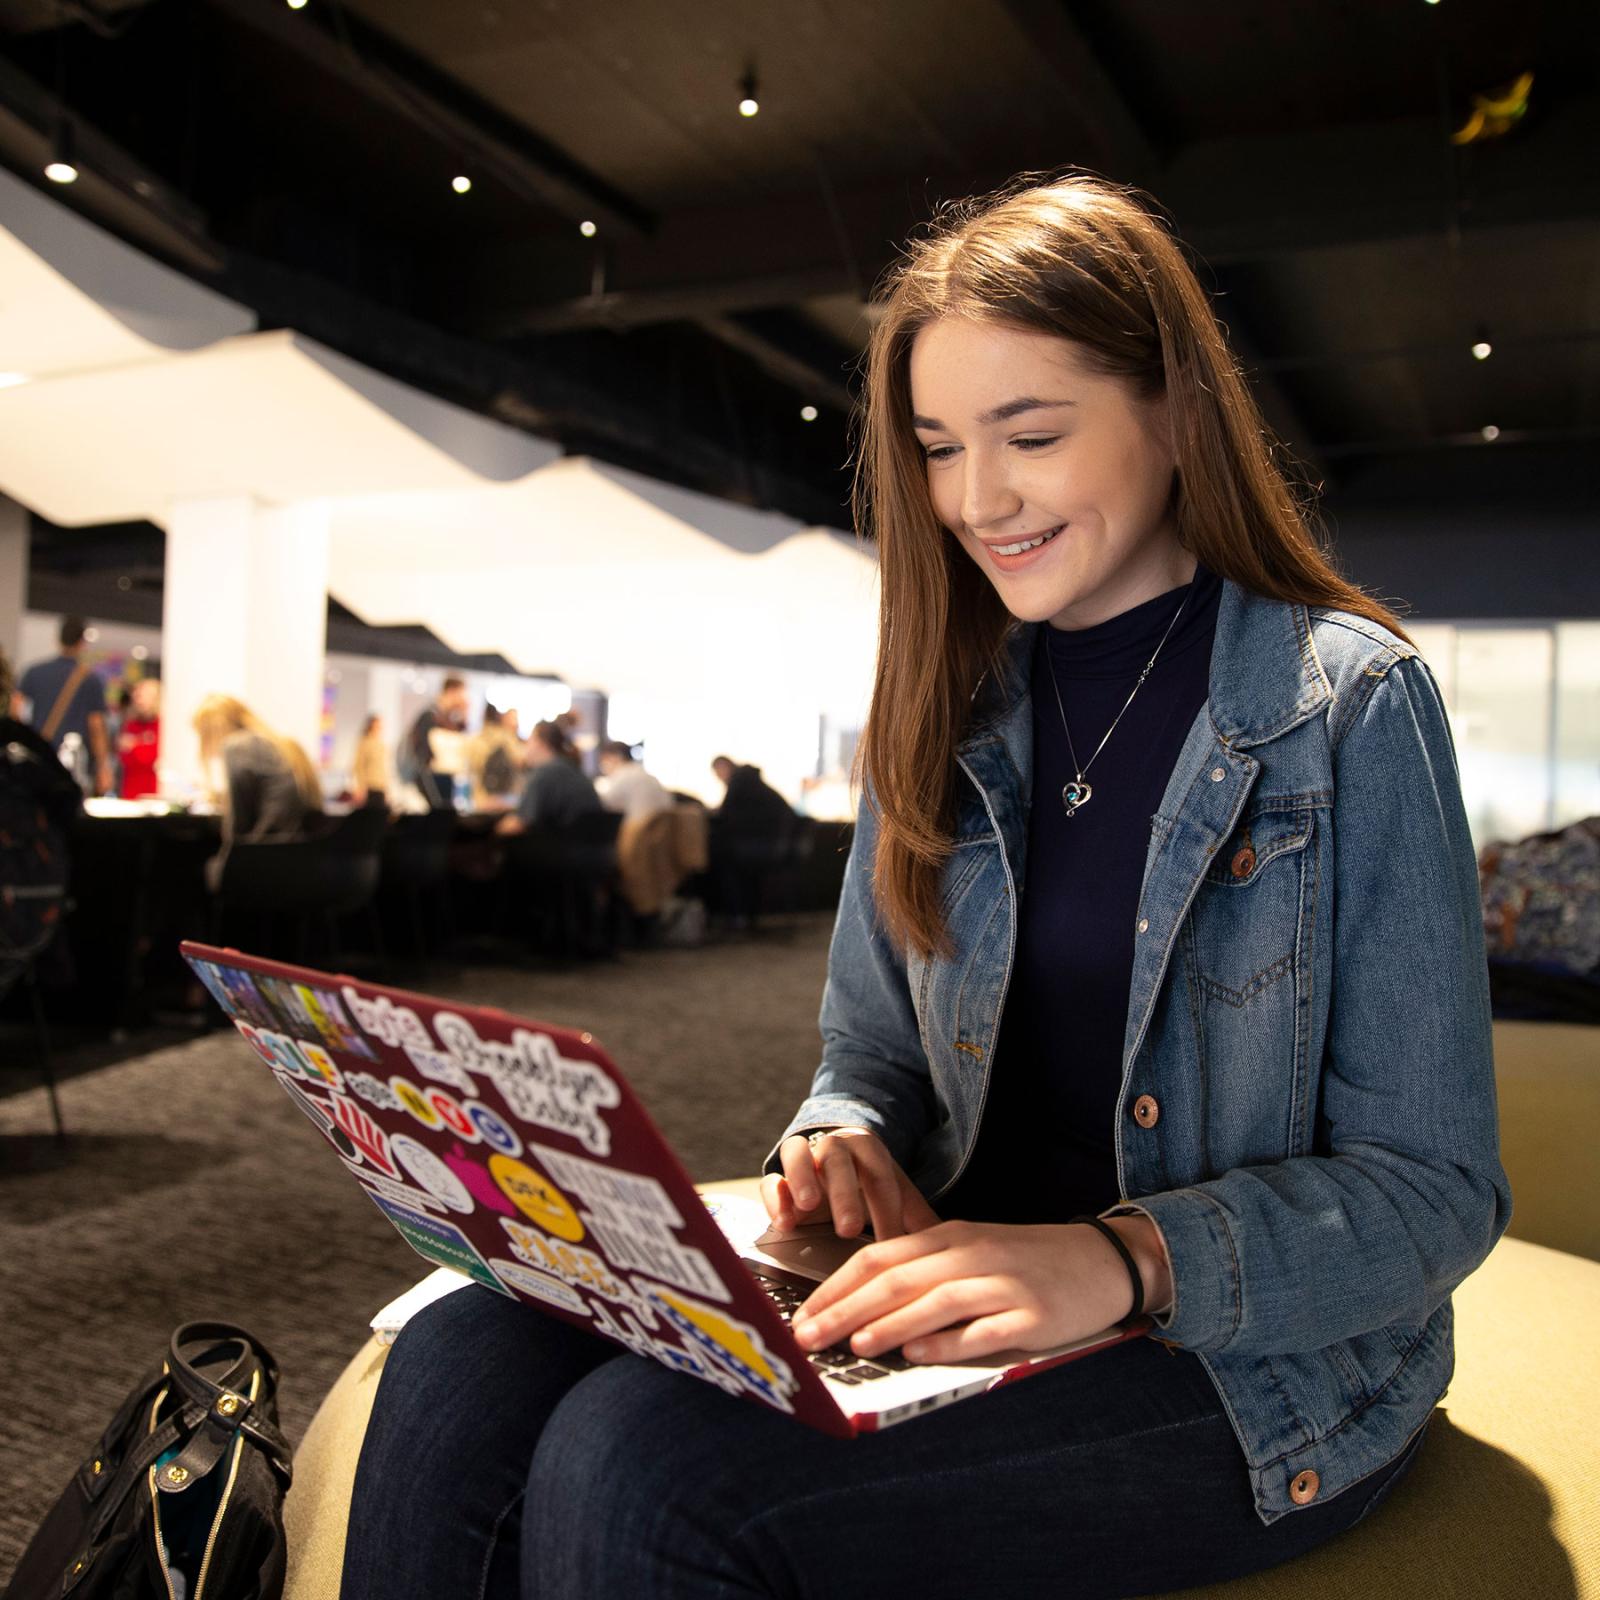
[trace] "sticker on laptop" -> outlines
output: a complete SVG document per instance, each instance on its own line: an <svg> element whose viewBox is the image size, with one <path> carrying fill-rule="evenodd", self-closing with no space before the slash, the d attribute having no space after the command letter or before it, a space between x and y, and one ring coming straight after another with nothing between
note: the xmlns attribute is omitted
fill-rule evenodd
<svg viewBox="0 0 1600 1600"><path fill-rule="evenodd" d="M610 1154L610 1132L602 1113L621 1104L621 1093L616 1083L595 1062L562 1056L551 1036L516 1026L510 1043L481 1039L469 1019L441 1010L432 1019L441 1044L459 1064L489 1079L518 1119L572 1137L595 1155Z"/></svg>
<svg viewBox="0 0 1600 1600"><path fill-rule="evenodd" d="M564 1238L580 1239L586 1229L614 1267L636 1271L724 1303L732 1299L731 1293L701 1250L678 1242L672 1230L684 1227L684 1220L661 1183L651 1176L622 1171L533 1143L528 1149L566 1190L578 1196L585 1209L571 1220L576 1232L551 1231ZM537 1221L543 1220L526 1206L522 1208Z"/></svg>
<svg viewBox="0 0 1600 1600"><path fill-rule="evenodd" d="M636 1277L633 1284L640 1293L654 1300L664 1320L682 1336L686 1346L732 1376L748 1392L785 1411L793 1411L792 1398L799 1386L788 1364L769 1350L759 1332L733 1315L697 1301L677 1291L666 1289Z"/></svg>
<svg viewBox="0 0 1600 1600"><path fill-rule="evenodd" d="M455 1212L469 1214L476 1210L473 1198L459 1177L443 1159L418 1141L403 1133L389 1134L389 1153L410 1178L433 1197Z"/></svg>
<svg viewBox="0 0 1600 1600"><path fill-rule="evenodd" d="M436 1218L369 1190L372 1199L417 1253L439 1265L450 1267L503 1294L511 1295L459 1228L442 1218Z"/></svg>
<svg viewBox="0 0 1600 1600"><path fill-rule="evenodd" d="M524 1162L497 1153L489 1158L489 1171L502 1192L522 1214L559 1239L575 1243L583 1239L585 1229L570 1201L550 1179Z"/></svg>
<svg viewBox="0 0 1600 1600"><path fill-rule="evenodd" d="M364 1166L352 1166L351 1171L372 1193L379 1194L404 1206L429 1208L443 1213L448 1209L442 1201L425 1192L420 1192Z"/></svg>
<svg viewBox="0 0 1600 1600"><path fill-rule="evenodd" d="M616 1275L602 1257L583 1246L551 1239L539 1230L515 1219L502 1216L499 1220L511 1244L512 1253L525 1264L559 1279L573 1289L595 1295L630 1309L651 1327L655 1326L656 1314L651 1302L630 1284Z"/></svg>
<svg viewBox="0 0 1600 1600"><path fill-rule="evenodd" d="M591 1315L589 1303L573 1289L559 1279L521 1263L492 1257L487 1264L505 1286L540 1300L556 1308L587 1317Z"/></svg>

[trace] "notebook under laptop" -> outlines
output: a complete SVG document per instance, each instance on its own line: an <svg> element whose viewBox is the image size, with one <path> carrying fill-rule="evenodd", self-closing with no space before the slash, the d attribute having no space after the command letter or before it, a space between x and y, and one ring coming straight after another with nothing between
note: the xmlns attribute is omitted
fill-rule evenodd
<svg viewBox="0 0 1600 1600"><path fill-rule="evenodd" d="M873 1431L1135 1336L1145 1328L1117 1329L1042 1354L945 1366L913 1366L895 1352L865 1360L844 1347L808 1354L786 1325L795 1307L863 1241L839 1241L826 1226L774 1238L759 1203L738 1197L702 1197L616 1066L590 1034L186 941L181 951L209 991L382 1213L422 1257L734 1394L758 1401L838 1437Z"/></svg>

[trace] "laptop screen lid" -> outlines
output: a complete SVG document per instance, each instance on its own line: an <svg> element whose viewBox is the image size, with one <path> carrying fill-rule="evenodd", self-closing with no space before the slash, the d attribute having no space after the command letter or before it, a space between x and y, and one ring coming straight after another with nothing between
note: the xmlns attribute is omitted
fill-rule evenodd
<svg viewBox="0 0 1600 1600"><path fill-rule="evenodd" d="M682 1165L616 1066L591 1034L188 941L181 952L255 1053L395 1229L425 1259L744 1398L758 1401L839 1437L871 1430L1036 1369L1039 1358L959 1369L899 1369L868 1385L844 1362L806 1356L774 1300L793 1305L823 1271L803 1259L813 1251L763 1240L758 1202L703 1204ZM1116 1331L1060 1354L1077 1354L1127 1336ZM831 1265L841 1240L820 1256Z"/></svg>

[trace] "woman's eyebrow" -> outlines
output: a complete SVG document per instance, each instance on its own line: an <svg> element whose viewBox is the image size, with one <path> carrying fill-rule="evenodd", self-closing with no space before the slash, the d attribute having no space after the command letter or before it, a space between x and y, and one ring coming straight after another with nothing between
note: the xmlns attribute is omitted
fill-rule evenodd
<svg viewBox="0 0 1600 1600"><path fill-rule="evenodd" d="M1035 397L1023 396L1004 403L980 415L979 424L987 426L1004 421L1028 411L1075 405L1074 401L1063 399L1046 400ZM944 431L944 424L938 420L914 414L912 420L914 430Z"/></svg>

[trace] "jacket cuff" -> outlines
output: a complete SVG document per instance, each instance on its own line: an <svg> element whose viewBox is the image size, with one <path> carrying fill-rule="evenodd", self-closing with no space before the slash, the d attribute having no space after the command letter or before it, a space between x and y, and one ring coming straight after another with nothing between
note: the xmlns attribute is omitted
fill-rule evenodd
<svg viewBox="0 0 1600 1600"><path fill-rule="evenodd" d="M763 1163L762 1174L782 1171L777 1152L784 1141L794 1135L843 1126L865 1128L883 1138L885 1131L883 1116L868 1103L850 1096L836 1095L821 1095L807 1099L777 1141Z"/></svg>
<svg viewBox="0 0 1600 1600"><path fill-rule="evenodd" d="M1210 1196L1190 1188L1152 1195L1107 1210L1106 1216L1141 1214L1157 1225L1170 1261L1173 1296L1170 1308L1152 1319L1164 1340L1191 1351L1212 1351L1224 1348L1237 1332L1241 1321L1240 1276L1237 1255L1225 1212Z"/></svg>

